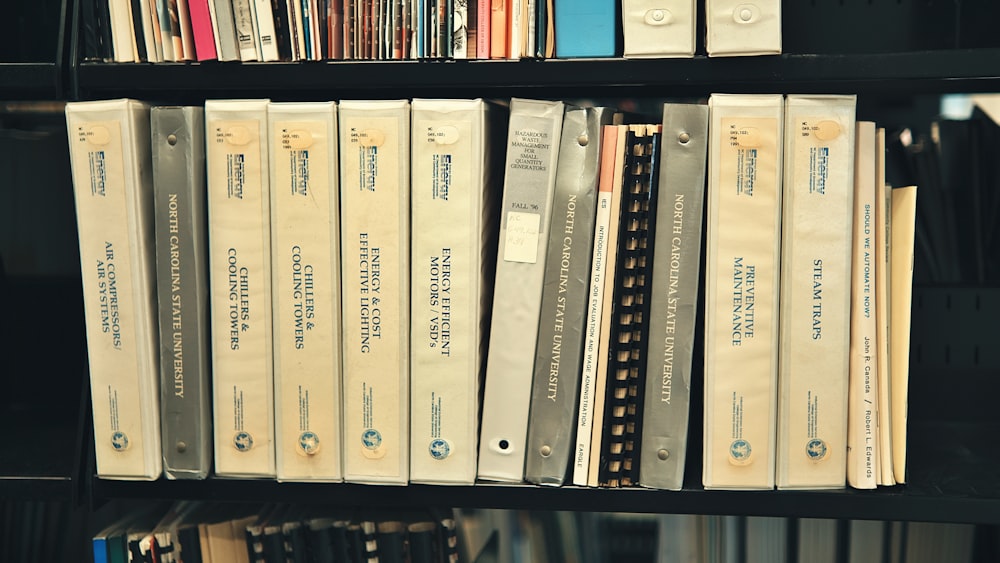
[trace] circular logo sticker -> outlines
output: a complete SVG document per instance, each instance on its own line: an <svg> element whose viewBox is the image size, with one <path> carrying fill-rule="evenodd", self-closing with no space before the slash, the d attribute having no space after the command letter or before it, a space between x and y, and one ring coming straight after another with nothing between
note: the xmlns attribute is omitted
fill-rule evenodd
<svg viewBox="0 0 1000 563"><path fill-rule="evenodd" d="M737 465L744 465L749 463L752 452L752 449L749 442L743 439L738 439L733 441L729 449L731 463Z"/></svg>
<svg viewBox="0 0 1000 563"><path fill-rule="evenodd" d="M429 447L429 452L432 457L437 460L442 460L446 458L450 455L450 446L447 441L439 438L431 441Z"/></svg>
<svg viewBox="0 0 1000 563"><path fill-rule="evenodd" d="M237 450L241 452L249 451L253 446L253 439L251 435L244 431L239 431L234 437L234 445Z"/></svg>
<svg viewBox="0 0 1000 563"><path fill-rule="evenodd" d="M382 442L381 434L376 429L365 429L362 435L362 441L365 448L371 450L376 450L381 446Z"/></svg>
<svg viewBox="0 0 1000 563"><path fill-rule="evenodd" d="M117 451L124 451L128 449L130 443L127 436L124 432L118 431L114 431L111 436L111 443L113 448Z"/></svg>
<svg viewBox="0 0 1000 563"><path fill-rule="evenodd" d="M828 449L826 443L822 440L817 438L809 441L806 446L806 454L810 460L817 461L824 459L827 455Z"/></svg>
<svg viewBox="0 0 1000 563"><path fill-rule="evenodd" d="M314 432L306 431L299 436L298 445L302 452L308 455L314 455L319 451L320 443L318 436Z"/></svg>

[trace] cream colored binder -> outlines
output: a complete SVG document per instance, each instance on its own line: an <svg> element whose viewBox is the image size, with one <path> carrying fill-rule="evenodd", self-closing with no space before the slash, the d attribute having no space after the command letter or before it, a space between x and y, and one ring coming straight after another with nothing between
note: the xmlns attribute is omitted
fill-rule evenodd
<svg viewBox="0 0 1000 563"><path fill-rule="evenodd" d="M343 391L345 480L381 484L405 484L409 476L409 302L409 144L410 104L405 100L385 101L345 101L340 104L341 236L344 383Z"/></svg>
<svg viewBox="0 0 1000 563"><path fill-rule="evenodd" d="M271 225L268 168L267 115L268 100L208 100L205 105L209 227L209 257L213 355L213 404L216 475L274 477L275 473L274 429L270 229Z"/></svg>
<svg viewBox="0 0 1000 563"><path fill-rule="evenodd" d="M696 0L622 0L622 20L625 58L693 57L695 51L695 43L697 14Z"/></svg>
<svg viewBox="0 0 1000 563"><path fill-rule="evenodd" d="M781 237L779 391L777 482L778 488L801 489L844 488L846 475L852 229L854 192L854 151L856 95L789 95L786 100Z"/></svg>
<svg viewBox="0 0 1000 563"><path fill-rule="evenodd" d="M306 480L339 481L343 478L341 448L341 393L342 377L340 283L340 226L336 104L332 102L272 103L268 107L268 137L270 158L274 368L276 468L278 480Z"/></svg>
<svg viewBox="0 0 1000 563"><path fill-rule="evenodd" d="M162 468L159 417L159 356L155 280L152 170L148 105L132 99L68 103L65 108L79 233L97 469L99 478L150 480L158 478Z"/></svg>
<svg viewBox="0 0 1000 563"><path fill-rule="evenodd" d="M783 100L781 95L715 95L710 97L710 121L706 278L704 443L703 485L711 489L770 489L774 487L778 335L778 289L781 195Z"/></svg>
<svg viewBox="0 0 1000 563"><path fill-rule="evenodd" d="M492 293L500 175L497 151L490 140L497 140L491 126L491 114L497 111L482 100L444 100L414 99L412 105L411 203L412 207L411 304L411 401L410 406L411 482L446 484L472 484L476 478L480 393L485 367L488 322Z"/></svg>
<svg viewBox="0 0 1000 563"><path fill-rule="evenodd" d="M782 49L781 34L781 0L706 0L706 48L709 56L742 56L780 54Z"/></svg>

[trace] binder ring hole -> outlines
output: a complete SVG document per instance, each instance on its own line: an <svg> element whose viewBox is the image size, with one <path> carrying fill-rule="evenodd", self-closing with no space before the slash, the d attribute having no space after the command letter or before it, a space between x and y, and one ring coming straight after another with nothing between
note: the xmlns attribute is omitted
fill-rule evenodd
<svg viewBox="0 0 1000 563"><path fill-rule="evenodd" d="M167 140L168 144L172 146L176 145L177 141L177 138L175 134L172 134L168 135Z"/></svg>
<svg viewBox="0 0 1000 563"><path fill-rule="evenodd" d="M586 134L582 134L578 137L577 141L580 146L587 146L589 142L589 138Z"/></svg>
<svg viewBox="0 0 1000 563"><path fill-rule="evenodd" d="M506 440L500 440L498 444L499 448L502 450L507 450L509 447L509 442Z"/></svg>
<svg viewBox="0 0 1000 563"><path fill-rule="evenodd" d="M681 132L678 137L678 141L682 144L687 144L690 140L690 135L685 132Z"/></svg>
<svg viewBox="0 0 1000 563"><path fill-rule="evenodd" d="M176 445L177 452L182 453L186 452L187 448L187 444L183 441L179 441Z"/></svg>
<svg viewBox="0 0 1000 563"><path fill-rule="evenodd" d="M550 456L552 452L552 448L550 446L546 445L540 449L540 454L544 457L548 457Z"/></svg>
<svg viewBox="0 0 1000 563"><path fill-rule="evenodd" d="M669 457L669 451L665 449L662 449L658 450L657 455L660 460L667 460Z"/></svg>

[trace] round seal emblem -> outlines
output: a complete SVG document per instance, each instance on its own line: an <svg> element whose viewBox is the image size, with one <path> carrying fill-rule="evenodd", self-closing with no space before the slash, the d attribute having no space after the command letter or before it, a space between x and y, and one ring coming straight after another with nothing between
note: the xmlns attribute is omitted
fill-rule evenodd
<svg viewBox="0 0 1000 563"><path fill-rule="evenodd" d="M744 439L737 439L732 442L729 450L730 458L730 462L736 465L744 465L750 462L750 458L752 453L752 449L750 443Z"/></svg>
<svg viewBox="0 0 1000 563"><path fill-rule="evenodd" d="M248 432L240 431L234 437L234 445L237 450L241 452L249 451L253 446L253 438Z"/></svg>
<svg viewBox="0 0 1000 563"><path fill-rule="evenodd" d="M314 432L308 431L304 431L299 438L298 445L302 452L308 455L314 455L319 451L320 443L318 436Z"/></svg>
<svg viewBox="0 0 1000 563"><path fill-rule="evenodd" d="M369 450L375 450L379 448L382 442L381 434L376 429L365 429L362 435L362 442L365 448Z"/></svg>
<svg viewBox="0 0 1000 563"><path fill-rule="evenodd" d="M117 451L124 451L128 449L130 443L128 437L124 432L120 431L114 431L111 436L111 443L113 448Z"/></svg>
<svg viewBox="0 0 1000 563"><path fill-rule="evenodd" d="M450 455L450 446L447 441L439 438L431 441L429 445L429 452L432 457L437 460L442 460L446 458Z"/></svg>
<svg viewBox="0 0 1000 563"><path fill-rule="evenodd" d="M811 461L819 461L823 459L827 456L828 449L826 443L822 440L817 438L809 441L806 446L806 454Z"/></svg>

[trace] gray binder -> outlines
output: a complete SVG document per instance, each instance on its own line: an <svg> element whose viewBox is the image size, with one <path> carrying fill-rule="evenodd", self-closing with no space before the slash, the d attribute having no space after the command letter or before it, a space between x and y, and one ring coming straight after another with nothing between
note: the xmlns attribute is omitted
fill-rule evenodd
<svg viewBox="0 0 1000 563"><path fill-rule="evenodd" d="M160 329L161 394L161 429L164 472L169 479L203 479L209 474L212 454L209 370L209 308L207 282L206 204L204 115L202 107L154 107L150 112L153 168L157 286Z"/></svg>
<svg viewBox="0 0 1000 563"><path fill-rule="evenodd" d="M683 484L688 428L690 392L702 239L708 139L708 107L703 105L669 104L664 106L655 236L653 252L646 376L639 474L639 484L646 487L679 490Z"/></svg>
<svg viewBox="0 0 1000 563"><path fill-rule="evenodd" d="M611 124L614 111L608 108L567 107L563 119L563 130L559 152L545 269L532 389L525 467L525 480L538 484L559 486L563 484L568 471L570 457L574 444L592 256L596 198L599 176L603 125Z"/></svg>

